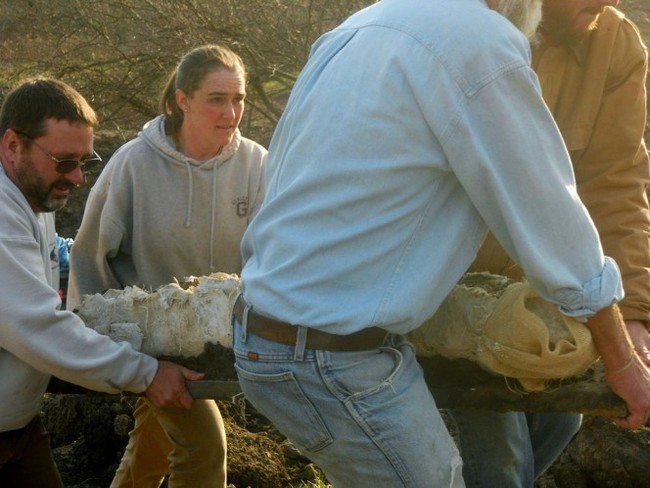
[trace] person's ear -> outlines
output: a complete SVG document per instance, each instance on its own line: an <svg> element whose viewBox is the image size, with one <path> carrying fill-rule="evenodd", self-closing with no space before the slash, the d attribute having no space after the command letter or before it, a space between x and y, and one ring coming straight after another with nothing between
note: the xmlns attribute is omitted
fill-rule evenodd
<svg viewBox="0 0 650 488"><path fill-rule="evenodd" d="M175 97L176 103L179 108L181 112L187 112L188 108L188 98L186 94L183 90L179 89L176 89L175 93Z"/></svg>
<svg viewBox="0 0 650 488"><path fill-rule="evenodd" d="M6 130L2 137L2 146L3 144L5 158L8 159L7 163L12 163L16 161L21 152L23 148L23 144L19 134L14 130L10 128Z"/></svg>

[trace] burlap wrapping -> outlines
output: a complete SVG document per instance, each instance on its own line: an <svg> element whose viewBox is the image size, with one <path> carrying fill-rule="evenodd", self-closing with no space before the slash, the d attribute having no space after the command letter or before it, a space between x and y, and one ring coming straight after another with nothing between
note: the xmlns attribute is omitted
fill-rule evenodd
<svg viewBox="0 0 650 488"><path fill-rule="evenodd" d="M543 390L549 381L578 375L586 371L598 358L589 329L577 320L561 314L556 305L546 302L526 283L504 281L503 277L483 273L474 275L485 281L487 286L477 286L457 285L433 317L408 335L420 356L442 355L446 357L469 359L477 362L486 369L500 375L518 379L524 389L530 391ZM487 290L495 288L495 283L504 288L496 293Z"/></svg>
<svg viewBox="0 0 650 488"><path fill-rule="evenodd" d="M517 378L526 390L543 390L548 380L575 376L584 372L599 358L589 330L586 325L573 318L561 314L556 305L546 302L526 283L515 283L507 289L497 302L495 308L485 323L478 342L477 359L482 366L503 375Z"/></svg>

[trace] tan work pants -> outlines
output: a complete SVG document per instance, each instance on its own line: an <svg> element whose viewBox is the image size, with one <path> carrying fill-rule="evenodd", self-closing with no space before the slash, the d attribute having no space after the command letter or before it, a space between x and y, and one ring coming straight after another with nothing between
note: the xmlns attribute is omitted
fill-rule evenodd
<svg viewBox="0 0 650 488"><path fill-rule="evenodd" d="M226 440L223 420L214 400L196 400L190 409L157 408L146 398L139 398L134 411L135 426L129 435L129 441L110 488L158 488L166 475L170 475L168 482L168 488L208 488L226 488Z"/></svg>

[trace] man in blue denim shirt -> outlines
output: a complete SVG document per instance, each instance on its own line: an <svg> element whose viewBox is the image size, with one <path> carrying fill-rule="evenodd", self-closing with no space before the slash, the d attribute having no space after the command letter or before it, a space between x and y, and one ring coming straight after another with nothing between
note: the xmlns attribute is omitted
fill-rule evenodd
<svg viewBox="0 0 650 488"><path fill-rule="evenodd" d="M243 237L243 293L234 306L234 346L239 379L247 398L338 486L377 486L386 487L463 486L462 462L436 408L410 345L402 336L431 316L472 262L489 226L511 256L521 263L532 286L565 314L585 319L608 369L610 386L629 403L630 416L616 421L624 427L638 427L650 416L650 371L636 358L615 304L623 295L617 264L603 255L596 230L577 194L569 159L556 126L541 97L538 81L530 66L530 44L513 23L528 33L535 32L539 0L385 0L357 13L315 43L273 137L269 150L267 195L261 209Z"/></svg>

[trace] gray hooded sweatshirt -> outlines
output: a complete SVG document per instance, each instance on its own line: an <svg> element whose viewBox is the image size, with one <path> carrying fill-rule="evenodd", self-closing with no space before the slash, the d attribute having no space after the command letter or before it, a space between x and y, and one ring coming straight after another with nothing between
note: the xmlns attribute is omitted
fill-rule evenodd
<svg viewBox="0 0 650 488"><path fill-rule="evenodd" d="M263 170L267 152L264 147L236 133L232 143L222 149L220 154L207 161L197 161L177 151L170 137L165 133L163 116L159 116L146 124L138 136L118 149L106 166L90 193L80 228L71 248L67 308L77 308L84 294L100 293L110 288L119 289L132 285L151 289L190 276L202 276L213 272L240 273L242 266L240 242L247 225L261 204L264 194Z"/></svg>

